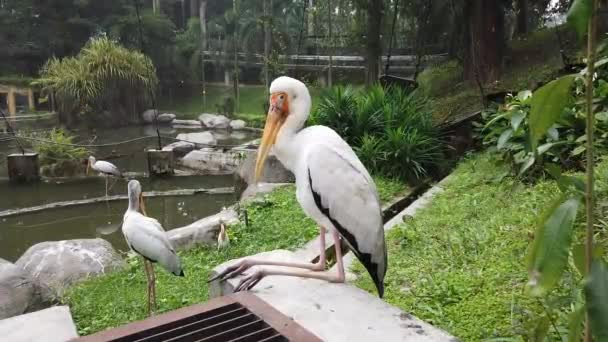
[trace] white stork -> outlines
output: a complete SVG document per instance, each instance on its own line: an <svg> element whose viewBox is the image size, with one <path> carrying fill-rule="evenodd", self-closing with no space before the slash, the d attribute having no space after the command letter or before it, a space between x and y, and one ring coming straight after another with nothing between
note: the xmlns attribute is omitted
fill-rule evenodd
<svg viewBox="0 0 608 342"><path fill-rule="evenodd" d="M228 235L227 236L226 226L223 220L221 218L219 224L220 225L220 229L217 240L217 246L218 250L224 249L230 246L230 241Z"/></svg>
<svg viewBox="0 0 608 342"><path fill-rule="evenodd" d="M156 307L155 276L153 263L157 263L171 273L177 276L184 276L180 260L167 237L163 228L157 220L146 216L141 187L140 183L136 180L131 180L128 184L128 195L129 203L128 208L124 215L122 229L124 235L127 243L132 250L144 258L144 266L147 278L148 286L148 313L150 314Z"/></svg>
<svg viewBox="0 0 608 342"><path fill-rule="evenodd" d="M92 169L98 172L105 177L105 192L106 198L108 195L108 177L113 176L118 177L122 177L122 174L118 168L113 164L109 162L105 161L96 161L95 157L89 156L87 164L86 174L88 175L91 168Z"/></svg>
<svg viewBox="0 0 608 342"><path fill-rule="evenodd" d="M296 197L305 213L317 223L320 230L321 254L317 263L298 263L244 259L210 280L218 279L225 280L236 276L255 265L287 266L305 270L271 270L262 268L243 278L235 291L252 289L265 275L280 275L313 278L340 283L346 281L342 259L341 241L345 242L365 267L375 283L380 297L384 294L384 278L387 267L387 259L381 207L375 184L367 171L349 145L333 130L324 126L303 127L311 109L311 98L307 87L300 81L287 77L279 77L273 81L270 87L270 106L256 163L256 181L262 173L265 160L271 147L279 160L295 174L297 188ZM337 275L325 271L325 229L331 230L335 244L337 264Z"/></svg>

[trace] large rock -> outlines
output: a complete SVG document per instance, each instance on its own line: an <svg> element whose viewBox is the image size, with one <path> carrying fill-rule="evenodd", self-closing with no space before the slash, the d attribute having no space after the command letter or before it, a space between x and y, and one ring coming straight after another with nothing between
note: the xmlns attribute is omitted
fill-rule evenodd
<svg viewBox="0 0 608 342"><path fill-rule="evenodd" d="M256 194L259 190L255 183L255 165L257 157L257 150L247 150L243 149L242 152L247 155L239 166L235 175L235 191L242 200ZM295 178L292 172L285 168L282 164L271 152L265 161L264 170L259 182L262 183L293 183Z"/></svg>
<svg viewBox="0 0 608 342"><path fill-rule="evenodd" d="M195 144L193 143L186 142L182 141L178 141L163 147L162 151L173 151L174 155L178 157L181 157L194 150L195 148Z"/></svg>
<svg viewBox="0 0 608 342"><path fill-rule="evenodd" d="M43 288L41 284L21 268L5 260L0 259L0 320L11 317L38 310L50 306L50 301L45 300L42 296Z"/></svg>
<svg viewBox="0 0 608 342"><path fill-rule="evenodd" d="M177 137L178 140L184 140L188 142L197 144L198 145L209 146L213 146L217 145L217 140L214 135L210 132L204 131L206 132L186 133L180 133Z"/></svg>
<svg viewBox="0 0 608 342"><path fill-rule="evenodd" d="M176 116L175 114L167 113L163 113L158 116L157 120L159 124L170 124L175 120Z"/></svg>
<svg viewBox="0 0 608 342"><path fill-rule="evenodd" d="M152 109L148 109L142 113L142 122L150 124L154 123L155 117L155 115L158 115L156 119L159 124L169 124L175 120L176 116L175 114L167 113L162 113L162 114L157 110Z"/></svg>
<svg viewBox="0 0 608 342"><path fill-rule="evenodd" d="M173 127L177 128L194 129L201 128L202 126L201 122L197 120L184 120L176 119L172 121Z"/></svg>
<svg viewBox="0 0 608 342"><path fill-rule="evenodd" d="M204 127L212 129L226 129L230 127L230 119L222 115L204 113L199 116L199 120Z"/></svg>
<svg viewBox="0 0 608 342"><path fill-rule="evenodd" d="M0 334L2 341L21 342L35 342L39 341L50 342L60 342L71 341L79 337L68 306L55 306L46 309L7 319L0 320Z"/></svg>
<svg viewBox="0 0 608 342"><path fill-rule="evenodd" d="M246 125L245 121L241 120L232 120L230 123L230 125L231 129L236 130L240 130L245 128L246 126Z"/></svg>
<svg viewBox="0 0 608 342"><path fill-rule="evenodd" d="M111 272L122 268L126 265L124 261L107 241L99 238L95 239L86 239L55 241L39 243L29 248L19 259L16 264L42 283L49 290L42 294L44 298L56 298L61 296L68 287L86 278Z"/></svg>
<svg viewBox="0 0 608 342"><path fill-rule="evenodd" d="M184 227L171 230L167 232L169 238L176 249L189 249L196 246L203 245L213 245L217 243L217 238L220 227L220 220L228 227L239 222L238 215L236 211L232 208L228 208L217 214L204 218Z"/></svg>
<svg viewBox="0 0 608 342"><path fill-rule="evenodd" d="M204 148L200 150L194 150L183 157L179 162L182 165L188 168L199 171L203 173L214 174L225 174L234 173L238 167L243 157L241 152L223 151L211 148Z"/></svg>

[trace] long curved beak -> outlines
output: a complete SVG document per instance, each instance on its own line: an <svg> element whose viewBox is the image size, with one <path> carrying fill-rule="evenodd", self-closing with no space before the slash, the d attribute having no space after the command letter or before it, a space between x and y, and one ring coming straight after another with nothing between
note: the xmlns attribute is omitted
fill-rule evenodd
<svg viewBox="0 0 608 342"><path fill-rule="evenodd" d="M145 216L148 216L146 212L144 200L143 194L140 194L139 197L139 209L141 213Z"/></svg>
<svg viewBox="0 0 608 342"><path fill-rule="evenodd" d="M274 104L272 99L270 106L260 146L259 146L255 169L255 183L257 184L263 172L265 161L271 148L275 143L277 135L285 121L285 116L282 109Z"/></svg>

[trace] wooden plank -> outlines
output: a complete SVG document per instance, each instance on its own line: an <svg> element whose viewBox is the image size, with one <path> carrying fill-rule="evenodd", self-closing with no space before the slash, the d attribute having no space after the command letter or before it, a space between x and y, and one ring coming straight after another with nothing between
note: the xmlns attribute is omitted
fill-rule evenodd
<svg viewBox="0 0 608 342"><path fill-rule="evenodd" d="M4 210L0 212L0 218L17 215L19 215L52 209L92 204L109 201L116 201L129 199L127 195L112 195L114 196L92 198L79 200L65 201L56 202L42 205L24 208ZM143 196L148 198L155 197L188 196L202 194L229 194L234 193L234 188L230 187L225 187L221 188L182 189L163 191L157 191L143 192Z"/></svg>

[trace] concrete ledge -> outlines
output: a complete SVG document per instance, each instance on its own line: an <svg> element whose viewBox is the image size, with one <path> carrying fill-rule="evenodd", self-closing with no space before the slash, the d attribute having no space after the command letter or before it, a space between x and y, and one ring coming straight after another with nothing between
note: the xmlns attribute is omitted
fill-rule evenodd
<svg viewBox="0 0 608 342"><path fill-rule="evenodd" d="M71 340L78 337L77 331L72 319L68 306L57 306L46 309L2 320L0 320L0 339L4 341L19 342L63 342Z"/></svg>
<svg viewBox="0 0 608 342"><path fill-rule="evenodd" d="M275 308L318 336L323 340L335 342L380 341L456 341L456 339L445 332L428 324L368 293L349 284L334 284L318 280L279 276L269 276L263 280L251 291ZM300 255L286 250L277 250L252 256L257 259L268 259L286 261L303 261ZM235 278L222 283L215 281L210 284L210 296L214 297L231 294L241 278ZM214 274L220 272L238 260L233 260L214 268Z"/></svg>

